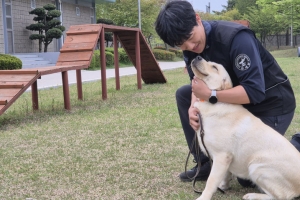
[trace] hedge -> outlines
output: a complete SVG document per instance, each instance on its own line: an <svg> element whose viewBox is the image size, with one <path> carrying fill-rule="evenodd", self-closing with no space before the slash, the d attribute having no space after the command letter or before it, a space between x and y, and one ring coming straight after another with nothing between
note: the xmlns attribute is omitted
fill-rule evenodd
<svg viewBox="0 0 300 200"><path fill-rule="evenodd" d="M0 70L10 70L21 69L22 67L22 61L18 58L14 56L6 54L0 54Z"/></svg>

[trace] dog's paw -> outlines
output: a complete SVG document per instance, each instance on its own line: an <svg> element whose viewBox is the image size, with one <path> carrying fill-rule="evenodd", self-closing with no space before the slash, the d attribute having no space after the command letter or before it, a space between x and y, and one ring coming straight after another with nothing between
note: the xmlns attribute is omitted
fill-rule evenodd
<svg viewBox="0 0 300 200"><path fill-rule="evenodd" d="M231 175L229 175L220 183L218 188L224 191L229 189L230 187L230 182L233 178L233 176Z"/></svg>
<svg viewBox="0 0 300 200"><path fill-rule="evenodd" d="M219 186L218 188L224 191L228 190L230 187L229 183L227 182L222 182Z"/></svg>
<svg viewBox="0 0 300 200"><path fill-rule="evenodd" d="M243 196L243 200L271 200L272 198L266 194L253 193L249 193Z"/></svg>

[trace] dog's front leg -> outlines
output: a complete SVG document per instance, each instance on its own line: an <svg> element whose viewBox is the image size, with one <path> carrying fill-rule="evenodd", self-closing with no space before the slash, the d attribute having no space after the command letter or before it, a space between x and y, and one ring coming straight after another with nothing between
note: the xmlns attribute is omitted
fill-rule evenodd
<svg viewBox="0 0 300 200"><path fill-rule="evenodd" d="M210 200L212 196L215 192L220 184L226 177L228 174L228 170L233 157L231 154L223 153L213 157L214 158L212 168L205 187L204 192L203 190L202 195L196 200Z"/></svg>
<svg viewBox="0 0 300 200"><path fill-rule="evenodd" d="M228 190L229 188L229 184L232 179L233 176L231 172L227 171L227 172L224 179L222 181L219 186L220 189L224 191L224 190Z"/></svg>

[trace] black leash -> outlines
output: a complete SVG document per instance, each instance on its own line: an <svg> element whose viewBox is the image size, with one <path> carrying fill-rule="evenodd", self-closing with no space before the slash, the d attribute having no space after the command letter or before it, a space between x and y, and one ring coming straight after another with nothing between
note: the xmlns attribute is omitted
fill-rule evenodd
<svg viewBox="0 0 300 200"><path fill-rule="evenodd" d="M197 139L197 133L196 131L193 139L191 148L192 150L195 144L195 151L197 159L197 165L198 165L196 173L194 177L188 177L187 173L186 176L191 179L193 179L193 186L194 192L201 194L202 192L197 190L195 187L197 181L196 178L197 177L199 173L201 168L200 155L200 147L199 143ZM203 122L201 114L199 112L198 117L200 125L200 135L202 144L205 150L210 162L211 168L213 163L213 162L209 153L204 142L204 135ZM190 150L187 157L185 167L185 173L187 170L187 165L191 152L191 150ZM217 189L223 193L226 193L221 189L219 188Z"/></svg>

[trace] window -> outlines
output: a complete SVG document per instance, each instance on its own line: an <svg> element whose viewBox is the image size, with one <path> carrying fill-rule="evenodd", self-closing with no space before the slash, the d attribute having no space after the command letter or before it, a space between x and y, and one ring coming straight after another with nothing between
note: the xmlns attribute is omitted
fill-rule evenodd
<svg viewBox="0 0 300 200"><path fill-rule="evenodd" d="M90 10L91 24L95 23L94 20L94 8L92 7L91 6Z"/></svg>
<svg viewBox="0 0 300 200"><path fill-rule="evenodd" d="M76 15L79 16L80 16L80 8L78 7L76 7Z"/></svg>
<svg viewBox="0 0 300 200"><path fill-rule="evenodd" d="M36 0L31 0L31 8L34 9L36 8Z"/></svg>

